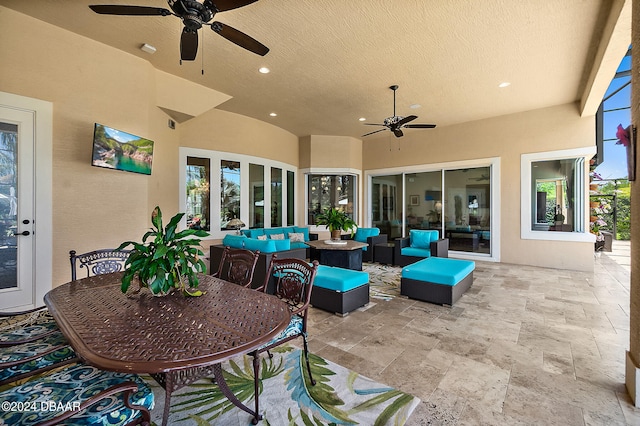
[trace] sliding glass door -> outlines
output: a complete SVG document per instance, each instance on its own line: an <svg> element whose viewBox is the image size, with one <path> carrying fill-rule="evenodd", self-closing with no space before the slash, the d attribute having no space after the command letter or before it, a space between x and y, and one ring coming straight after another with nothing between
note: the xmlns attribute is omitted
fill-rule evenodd
<svg viewBox="0 0 640 426"><path fill-rule="evenodd" d="M474 253L491 254L491 166L434 170L429 171L399 174L375 176L371 177L371 225L377 227L391 239L408 235L411 229L437 230L442 238L448 238L451 251Z"/></svg>
<svg viewBox="0 0 640 426"><path fill-rule="evenodd" d="M402 236L403 220L404 211L402 199L403 193L403 174L378 176L372 178L372 191L371 195L372 205L372 226L379 228L381 234L386 234L389 239L397 238Z"/></svg>
<svg viewBox="0 0 640 426"><path fill-rule="evenodd" d="M444 193L445 207L444 236L449 239L450 250L466 252L485 253L490 253L491 239L491 220L490 198L491 192L490 167L479 167L454 170L446 170L444 176Z"/></svg>

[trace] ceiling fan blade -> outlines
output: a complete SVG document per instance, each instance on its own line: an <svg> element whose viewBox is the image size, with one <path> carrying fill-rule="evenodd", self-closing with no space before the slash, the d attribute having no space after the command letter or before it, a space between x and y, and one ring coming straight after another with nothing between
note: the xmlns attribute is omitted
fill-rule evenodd
<svg viewBox="0 0 640 426"><path fill-rule="evenodd" d="M141 16L165 16L174 14L170 10L161 8L142 6L116 5L90 5L89 7L96 13L101 14L118 15Z"/></svg>
<svg viewBox="0 0 640 426"><path fill-rule="evenodd" d="M266 55L269 51L269 49L261 43L244 33L232 27L216 21L211 24L212 30L231 42L256 54L262 56Z"/></svg>
<svg viewBox="0 0 640 426"><path fill-rule="evenodd" d="M408 124L403 127L407 128L434 128L437 126L434 124Z"/></svg>
<svg viewBox="0 0 640 426"><path fill-rule="evenodd" d="M361 137L369 136L370 135L383 131L387 130L385 129L380 129L363 135Z"/></svg>
<svg viewBox="0 0 640 426"><path fill-rule="evenodd" d="M412 115L405 117L394 125L398 128L402 127L402 126L411 121L417 119L417 116L413 115Z"/></svg>
<svg viewBox="0 0 640 426"><path fill-rule="evenodd" d="M217 12L220 12L234 9L242 7L258 1L259 0L212 0L213 6Z"/></svg>
<svg viewBox="0 0 640 426"><path fill-rule="evenodd" d="M399 129L394 129L393 132L396 137L398 137L398 138L403 136L403 132Z"/></svg>
<svg viewBox="0 0 640 426"><path fill-rule="evenodd" d="M198 46L198 36L197 32L189 29L185 27L182 32L180 43L180 48L181 60L190 61L195 60L197 54Z"/></svg>

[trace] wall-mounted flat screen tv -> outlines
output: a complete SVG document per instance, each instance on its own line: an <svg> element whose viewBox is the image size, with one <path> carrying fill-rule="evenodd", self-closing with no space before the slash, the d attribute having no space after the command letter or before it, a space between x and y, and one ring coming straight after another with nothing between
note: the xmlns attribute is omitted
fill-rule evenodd
<svg viewBox="0 0 640 426"><path fill-rule="evenodd" d="M154 142L150 140L108 127L95 122L94 131L92 161L93 166L101 167L138 173L150 175L152 170L153 150Z"/></svg>

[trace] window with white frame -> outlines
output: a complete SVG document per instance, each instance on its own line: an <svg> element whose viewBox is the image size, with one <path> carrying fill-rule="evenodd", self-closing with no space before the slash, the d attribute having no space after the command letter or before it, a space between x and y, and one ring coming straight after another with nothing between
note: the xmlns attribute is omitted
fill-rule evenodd
<svg viewBox="0 0 640 426"><path fill-rule="evenodd" d="M326 209L332 207L342 210L348 214L355 221L357 217L355 196L357 188L357 176L350 174L307 174L307 196L308 204L307 211L308 225L315 225L315 216Z"/></svg>
<svg viewBox="0 0 640 426"><path fill-rule="evenodd" d="M586 165L595 152L595 147L538 153L526 154L521 155L521 238L528 239L578 241L592 241L593 237L586 228L587 218L587 180Z"/></svg>
<svg viewBox="0 0 640 426"><path fill-rule="evenodd" d="M187 213L180 226L210 230L212 238L221 238L230 231L235 231L239 228L272 227L295 223L295 197L293 189L297 168L289 164L262 158L239 154L182 147L180 151L180 210ZM230 222L235 219L239 219L243 226L237 225L238 221Z"/></svg>

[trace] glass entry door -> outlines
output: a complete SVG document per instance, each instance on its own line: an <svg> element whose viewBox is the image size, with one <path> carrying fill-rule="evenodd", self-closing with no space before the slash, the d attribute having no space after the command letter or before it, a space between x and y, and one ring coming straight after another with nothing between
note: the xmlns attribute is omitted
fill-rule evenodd
<svg viewBox="0 0 640 426"><path fill-rule="evenodd" d="M33 181L34 165L34 123L33 116L28 112L0 106L0 309L13 308L34 303L34 276L33 272L34 250L33 222L34 218L34 185Z"/></svg>

